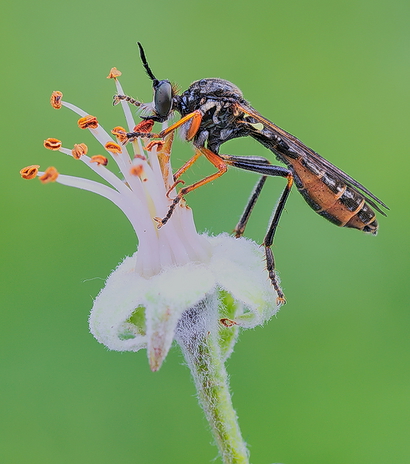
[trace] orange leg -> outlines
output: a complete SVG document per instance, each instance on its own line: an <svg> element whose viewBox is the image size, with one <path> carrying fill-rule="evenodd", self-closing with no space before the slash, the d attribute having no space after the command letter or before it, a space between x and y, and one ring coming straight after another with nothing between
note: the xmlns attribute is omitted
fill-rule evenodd
<svg viewBox="0 0 410 464"><path fill-rule="evenodd" d="M202 119L202 114L198 109L182 118L174 124L157 134L156 133L138 132L130 132L126 134L127 141L129 141L139 137L152 138L163 138L170 133L174 131L182 125L186 123L187 121L192 120L191 124L186 134L186 140L190 140L194 137L198 130L200 126Z"/></svg>
<svg viewBox="0 0 410 464"><path fill-rule="evenodd" d="M192 166L202 154L203 153L199 150L198 149L195 153L195 155L182 166L175 172L174 176L174 180L176 180Z"/></svg>
<svg viewBox="0 0 410 464"><path fill-rule="evenodd" d="M227 164L223 161L221 157L205 147L197 147L197 150L194 156L178 171L179 175L186 171L199 157L202 153L218 170L216 173L212 174L189 186L182 188L174 199L165 217L161 219L157 217L153 219L157 222L157 227L160 228L170 219L177 205L186 194L216 179L224 174L227 170ZM180 172L182 168L184 170Z"/></svg>
<svg viewBox="0 0 410 464"><path fill-rule="evenodd" d="M227 165L222 159L219 155L204 147L198 147L197 150L201 152L218 170L216 173L212 174L197 182L187 187L185 187L180 191L181 197L193 190L206 184L223 175L227 170Z"/></svg>
<svg viewBox="0 0 410 464"><path fill-rule="evenodd" d="M179 168L173 176L174 182L170 188L168 190L166 196L169 197L170 192L180 183L184 184L185 182L182 180L178 180L180 176L192 166L202 154L201 151L197 150L194 156L190 159L180 168Z"/></svg>

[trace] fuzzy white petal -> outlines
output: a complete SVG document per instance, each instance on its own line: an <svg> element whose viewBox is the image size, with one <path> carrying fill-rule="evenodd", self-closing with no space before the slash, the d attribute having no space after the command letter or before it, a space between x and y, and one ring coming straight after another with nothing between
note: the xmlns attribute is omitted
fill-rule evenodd
<svg viewBox="0 0 410 464"><path fill-rule="evenodd" d="M148 343L148 357L152 371L158 370L169 350L174 339L177 325L184 311L193 307L210 293L216 289L216 282L213 274L206 265L189 263L182 266L168 268L160 274L151 278L149 286L144 293L144 298L146 302L146 316Z"/></svg>
<svg viewBox="0 0 410 464"><path fill-rule="evenodd" d="M105 286L96 299L90 315L90 330L98 340L112 350L125 351L137 351L148 346L148 355L152 369L157 370L168 352L174 338L176 327L184 311L193 307L210 294L222 289L230 293L237 302L237 312L234 320L242 327L250 328L263 323L279 310L274 304L275 296L263 267L263 252L254 242L244 239L236 239L225 234L219 236L206 238L211 247L211 258L207 264L190 262L184 265L167 267L162 272L147 279L135 271L136 255L126 258L108 278ZM136 308L144 308L146 328L137 327L129 321Z"/></svg>
<svg viewBox="0 0 410 464"><path fill-rule="evenodd" d="M127 322L137 307L141 306L142 302L141 295L143 294L147 280L140 276L134 271L135 261L135 257L127 257L107 279L106 284L97 297L94 303L89 319L90 331L99 342L104 344L110 349L120 351L136 351L147 346L147 336L143 333L139 333L135 330L130 338L125 338L121 335L125 332L129 332L134 328Z"/></svg>
<svg viewBox="0 0 410 464"><path fill-rule="evenodd" d="M245 314L238 314L235 320L241 327L251 328L264 323L276 313L279 308L274 301L276 297L272 286L268 278L265 266L263 249L254 242L244 238L237 239L226 234L223 234L209 239L213 248L212 258L209 266L214 274L219 286L230 293L234 299L243 304Z"/></svg>
<svg viewBox="0 0 410 464"><path fill-rule="evenodd" d="M150 359L155 355L157 363L162 361L171 346L176 326L182 313L196 304L216 287L216 283L214 275L206 265L191 263L181 266L171 266L160 273L148 279L143 278L134 270L136 255L125 259L109 277L104 288L95 300L89 320L91 333L102 343L112 350L125 351L137 351L148 346ZM129 320L137 307L145 308L146 326L146 334L133 327Z"/></svg>

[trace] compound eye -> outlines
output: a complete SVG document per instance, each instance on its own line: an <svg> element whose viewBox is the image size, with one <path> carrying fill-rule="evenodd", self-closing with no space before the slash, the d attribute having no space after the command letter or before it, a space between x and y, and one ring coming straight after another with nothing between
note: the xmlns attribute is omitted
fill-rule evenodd
<svg viewBox="0 0 410 464"><path fill-rule="evenodd" d="M173 96L172 87L169 81L164 80L158 82L154 87L154 100L155 110L158 115L162 118L167 118L170 112L172 104L172 100Z"/></svg>

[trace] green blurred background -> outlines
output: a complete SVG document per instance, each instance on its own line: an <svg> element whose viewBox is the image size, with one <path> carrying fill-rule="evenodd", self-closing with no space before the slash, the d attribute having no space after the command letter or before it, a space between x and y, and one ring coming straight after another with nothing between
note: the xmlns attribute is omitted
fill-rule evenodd
<svg viewBox="0 0 410 464"><path fill-rule="evenodd" d="M136 463L208 463L218 454L196 400L190 375L177 348L173 349L159 373L150 373L145 351L136 354L109 352L89 335L87 320L92 301L116 263L136 249L135 235L121 212L103 198L55 184L21 181L18 171L28 164L55 165L63 174L88 175L86 169L67 157L41 148L46 137L62 138L66 146L81 140L90 143L92 138L76 129L75 118L69 111L54 112L47 103L52 90L62 90L67 100L98 116L106 129L122 123L120 110L111 106L113 83L105 78L112 65L123 71L121 82L128 93L143 100L151 100L151 85L140 64L135 41L142 42L155 75L177 82L182 90L199 77L223 77L237 84L256 109L363 183L390 206L389 218L380 218L380 233L376 238L351 230L337 228L313 213L294 189L276 237L275 253L288 303L266 327L244 332L228 365L235 404L253 464L285 463L344 464L410 463L409 283L408 144L410 63L409 1L226 1L126 1L116 4L106 1L30 2L16 1L3 4L1 21L3 80L1 91L3 136L1 258L1 295L0 462L9 464ZM232 231L255 180L253 174L231 171L220 180L188 196L199 231ZM272 208L285 182L280 178L269 181L246 233L260 243ZM251 139L226 143L224 153L270 155ZM179 140L173 150L175 168L191 155L191 146ZM199 162L185 179L191 181L210 171L208 164Z"/></svg>

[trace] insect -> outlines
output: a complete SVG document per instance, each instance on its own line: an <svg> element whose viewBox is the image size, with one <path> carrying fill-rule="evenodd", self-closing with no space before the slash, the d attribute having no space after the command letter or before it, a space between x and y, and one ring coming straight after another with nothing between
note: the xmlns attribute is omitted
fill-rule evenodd
<svg viewBox="0 0 410 464"><path fill-rule="evenodd" d="M285 298L276 276L274 256L271 248L278 224L293 183L313 210L331 222L339 226L358 229L376 236L378 225L373 209L386 216L382 208L389 209L384 203L361 184L305 145L299 140L264 117L245 100L240 89L229 81L216 78L201 79L192 83L187 90L179 94L169 80L157 80L149 67L143 47L138 43L142 63L153 84L154 97L152 104L145 104L125 95L114 95L114 104L124 100L145 110L143 119L165 123L176 111L182 118L159 133L131 132L126 134L127 141L142 137L161 139L178 128L182 129L185 139L192 142L196 154L174 174L174 183L170 191L180 182L179 177L201 156L205 156L218 171L180 190L163 219L156 218L159 228L166 224L180 200L189 192L212 181L225 173L229 166L261 174L240 219L234 230L236 238L242 236L254 206L268 177L284 177L287 182L275 208L263 242L269 278L277 294L279 304L285 303ZM222 144L230 139L250 136L274 153L278 161L284 163L286 167L273 165L267 158L252 156L237 156L218 153Z"/></svg>

